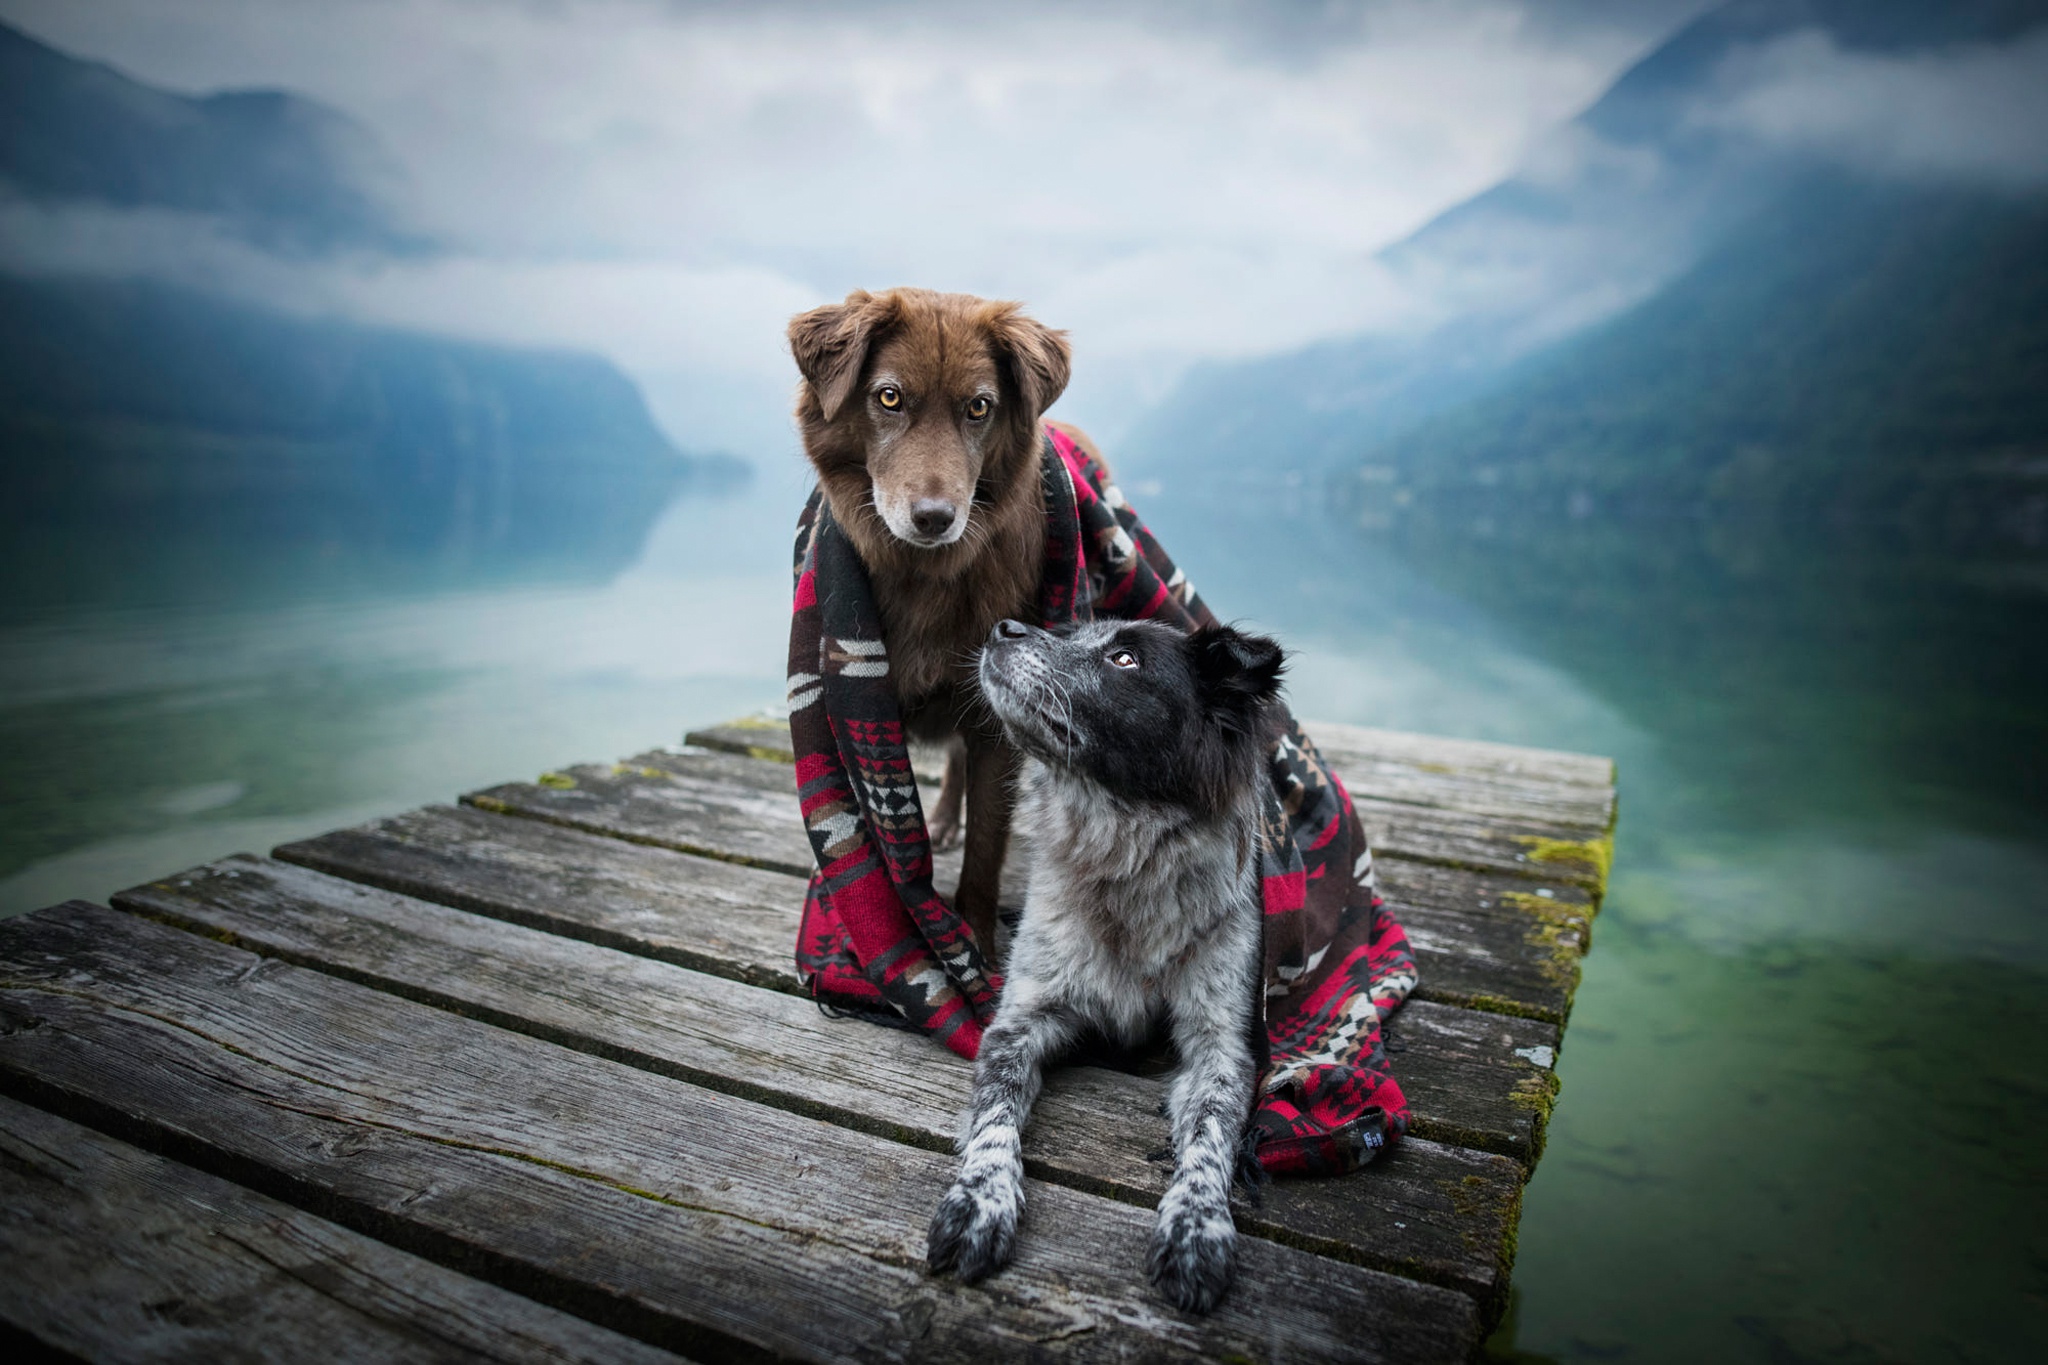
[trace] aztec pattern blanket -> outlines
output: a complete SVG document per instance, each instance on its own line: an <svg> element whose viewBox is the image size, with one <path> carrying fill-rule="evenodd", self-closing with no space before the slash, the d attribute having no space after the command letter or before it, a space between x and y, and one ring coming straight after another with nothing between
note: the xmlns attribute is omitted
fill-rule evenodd
<svg viewBox="0 0 2048 1365"><path fill-rule="evenodd" d="M799 519L788 701L800 802L817 863L804 906L795 959L810 990L824 1004L896 1014L966 1058L975 1056L1001 989L968 930L934 888L931 850L866 569L817 491ZM1417 975L1407 939L1376 893L1371 851L1347 791L1285 712L1269 762L1272 784L1261 841L1266 979L1265 1037L1255 1051L1269 1059L1248 1141L1270 1174L1334 1174L1362 1165L1406 1131L1409 1113L1382 1046L1382 1023L1413 989ZM1041 470L1048 523L1039 613L1048 628L1100 614L1160 619L1189 630L1214 619L1099 465L1055 428L1046 427Z"/></svg>

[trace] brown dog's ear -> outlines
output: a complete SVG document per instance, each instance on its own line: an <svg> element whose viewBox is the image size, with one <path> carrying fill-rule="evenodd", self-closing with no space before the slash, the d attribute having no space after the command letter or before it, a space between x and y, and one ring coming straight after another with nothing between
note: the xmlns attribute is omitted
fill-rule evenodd
<svg viewBox="0 0 2048 1365"><path fill-rule="evenodd" d="M1024 315L1014 304L1004 306L989 322L990 333L1011 372L1012 377L1034 419L1054 403L1068 384L1071 371L1071 349L1064 331L1053 330Z"/></svg>
<svg viewBox="0 0 2048 1365"><path fill-rule="evenodd" d="M788 337L796 364L817 397L825 420L831 421L845 403L860 372L877 328L894 314L891 301L859 290L850 293L842 304L825 306L797 315L789 324Z"/></svg>

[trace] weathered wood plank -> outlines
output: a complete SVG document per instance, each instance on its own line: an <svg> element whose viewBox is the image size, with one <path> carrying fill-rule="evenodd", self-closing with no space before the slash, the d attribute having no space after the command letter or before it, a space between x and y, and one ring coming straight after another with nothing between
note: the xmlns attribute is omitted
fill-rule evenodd
<svg viewBox="0 0 2048 1365"><path fill-rule="evenodd" d="M651 1365L678 1357L412 1255L282 1203L10 1099L0 1098L0 1321L55 1352L105 1362L320 1360L324 1362L593 1362Z"/></svg>
<svg viewBox="0 0 2048 1365"><path fill-rule="evenodd" d="M972 1065L916 1035L824 1016L807 1001L447 908L286 864L242 856L119 894L115 905L257 951L615 1060L937 1151L947 1151L971 1089ZM1286 1182L1270 1188L1261 1204L1239 1208L1240 1229L1466 1292L1492 1314L1504 1307L1509 1241L1521 1191L1522 1169L1510 1159L1413 1140L1362 1175L1340 1182ZM1169 1167L1146 1157L1171 1146L1158 1080L1077 1066L1054 1073L1026 1139L1026 1159L1032 1175L1150 1207L1163 1192Z"/></svg>
<svg viewBox="0 0 2048 1365"><path fill-rule="evenodd" d="M1384 731L1329 722L1304 722L1304 729L1351 789L1376 797L1508 818L1525 818L1582 827L1600 833L1612 828L1617 804L1610 760Z"/></svg>
<svg viewBox="0 0 2048 1365"><path fill-rule="evenodd" d="M788 874L807 876L815 864L787 769L768 769L785 780L773 791L746 779L767 766L725 756L708 775L665 760L672 756L650 753L610 765L586 764L546 774L536 783L508 783L463 796L464 802L482 809L517 815Z"/></svg>
<svg viewBox="0 0 2048 1365"><path fill-rule="evenodd" d="M1304 720L1302 726L1322 748L1335 747L1373 762L1396 763L1439 774L1507 778L1564 787L1607 788L1615 783L1612 759L1570 752L1396 731L1326 721ZM763 712L692 730L685 737L688 743L785 763L794 761L786 716Z"/></svg>
<svg viewBox="0 0 2048 1365"><path fill-rule="evenodd" d="M277 856L431 899L780 989L797 989L788 962L802 890L785 877L750 868L712 869L699 860L679 864L674 853L646 843L596 849L571 837L497 837L494 817L466 822L416 814L283 847ZM1381 877L1412 936L1424 974L1419 998L1494 1009L1562 1023L1567 1017L1592 909L1584 891L1560 880L1555 887L1387 859ZM493 867L480 886L446 867L407 873L404 863L440 863L433 840L462 848L479 841ZM545 884L515 898L483 893L506 873ZM413 823L433 826L433 839L423 843L407 831ZM656 909L672 899L686 903L680 910ZM699 876L702 887L679 884Z"/></svg>
<svg viewBox="0 0 2048 1365"><path fill-rule="evenodd" d="M1517 878L1388 859L1379 864L1381 889L1414 947L1421 976L1417 998L1542 1019L1562 1025L1568 1019L1594 912L1586 891L1562 882L1547 886Z"/></svg>
<svg viewBox="0 0 2048 1365"><path fill-rule="evenodd" d="M280 846L273 856L345 878L553 933L783 991L800 991L792 957L804 885L790 876L461 806L436 805Z"/></svg>
<svg viewBox="0 0 2048 1365"><path fill-rule="evenodd" d="M1327 721L1304 721L1304 727L1321 747L1339 749L1378 761L1405 763L1419 768L1461 775L1501 776L1562 786L1611 789L1615 781L1615 767L1611 758L1568 751L1398 731Z"/></svg>
<svg viewBox="0 0 2048 1365"><path fill-rule="evenodd" d="M1603 890L1612 838L1602 830L1545 819L1478 814L1353 793L1355 802L1377 854L1584 886L1596 896ZM708 795L708 786L731 783L767 797L786 797L794 835L776 846L782 869L808 875L812 865L796 807L790 769L771 761L696 748L651 751L613 765L571 770L570 776L587 772L611 791L634 780L659 781L655 774L670 774L691 783L694 795ZM658 794L640 794L654 805L637 813L644 836L662 841ZM957 882L960 855L956 850L935 859L936 876L944 887ZM527 792L524 813L543 814L581 804L537 799ZM1005 876L1005 888L1021 898L1022 878Z"/></svg>
<svg viewBox="0 0 2048 1365"><path fill-rule="evenodd" d="M1584 827L1584 833L1604 832L1612 827L1615 811L1612 761L1589 756L1408 734L1326 722L1303 721L1303 728L1356 795L1500 817ZM752 716L688 732L687 744L784 763L794 761L786 720L769 716Z"/></svg>
<svg viewBox="0 0 2048 1365"><path fill-rule="evenodd" d="M545 776L542 782L505 784L463 797L470 806L806 877L814 866L787 769L764 760L698 750L677 753L652 751L612 765L585 765ZM1379 856L1492 872L1586 888L1597 897L1605 881L1610 838L1560 826L1516 822L1361 798L1356 803ZM1004 870L1004 898L1011 905L1021 904L1027 846L1020 841ZM957 883L961 855L957 849L935 857L935 879L943 892Z"/></svg>
<svg viewBox="0 0 2048 1365"><path fill-rule="evenodd" d="M1508 874L1545 882L1561 880L1586 889L1595 897L1603 895L1612 851L1612 835L1557 824L1502 818L1355 796L1353 801L1377 857L1398 858L1450 867Z"/></svg>
<svg viewBox="0 0 2048 1365"><path fill-rule="evenodd" d="M1242 1243L1240 1281L1213 1317L1192 1320L1167 1308L1141 1284L1149 1215L1118 1202L1034 1180L1016 1263L981 1287L926 1278L921 1267L924 1221L951 1173L951 1160L548 1044L121 913L74 904L0 924L0 1088L292 1202L658 1345L726 1358L759 1349L810 1359L845 1356L978 1361L1031 1349L1073 1359L1268 1357L1394 1360L1462 1360L1476 1345L1476 1309L1466 1296L1252 1238Z"/></svg>
<svg viewBox="0 0 2048 1365"><path fill-rule="evenodd" d="M1540 1158L1559 1083L1553 1071L1562 1030L1549 1022L1410 999L1391 1019L1385 1033L1395 1073L1412 1107L1412 1133L1427 1140L1510 1155L1531 1168Z"/></svg>
<svg viewBox="0 0 2048 1365"><path fill-rule="evenodd" d="M802 994L791 957L802 890L792 879L467 808L431 807L277 848L276 857L362 883L751 983ZM1532 1162L1541 1145L1541 1119L1526 1103L1531 1087L1547 1085L1547 1073L1514 1049L1557 1046L1557 1028L1532 1020L1503 1021L1514 1040L1475 1060L1462 1026L1446 1032L1417 1025L1409 1053L1397 1065L1415 1109L1418 1135L1451 1142ZM1404 1017L1455 1016L1470 1012L1417 1000L1404 1007ZM1426 882L1403 883L1427 895Z"/></svg>
<svg viewBox="0 0 2048 1365"><path fill-rule="evenodd" d="M730 860L770 870L807 875L811 855L793 794L764 791L766 773L788 774L762 761L726 755L649 753L617 765L569 768L551 784L507 784L467 798L474 806L637 842ZM1528 895L1501 893L1455 904L1440 895L1420 903L1409 925L1423 971L1422 996L1563 1022L1575 989L1583 930L1559 926L1537 889L1587 902L1583 889L1565 877L1555 877L1556 887L1530 881ZM1007 901L1021 903L1030 848L1021 839L1013 848L1003 876ZM955 850L935 858L935 878L943 893L957 883L961 855ZM1390 854L1385 860L1386 876L1398 883L1403 863ZM1491 846L1497 861L1506 856L1496 839ZM1511 876L1530 877L1525 864ZM1567 948L1559 935L1575 938Z"/></svg>
<svg viewBox="0 0 2048 1365"><path fill-rule="evenodd" d="M807 878L816 867L797 803L790 768L766 761L701 749L690 751L650 751L613 764L580 765L544 775L537 783L510 783L463 796L464 803L495 812L526 817ZM963 854L959 846L934 856L934 881L944 895L958 884ZM1005 866L1001 892L1007 905L1022 905L1025 865L1014 856Z"/></svg>

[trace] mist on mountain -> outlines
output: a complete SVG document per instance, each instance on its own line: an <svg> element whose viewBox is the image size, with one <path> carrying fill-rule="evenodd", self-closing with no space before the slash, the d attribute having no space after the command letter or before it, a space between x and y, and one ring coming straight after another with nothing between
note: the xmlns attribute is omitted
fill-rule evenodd
<svg viewBox="0 0 2048 1365"><path fill-rule="evenodd" d="M43 203L162 210L205 217L267 249L301 253L359 246L386 251L425 249L427 240L404 226L394 205L403 174L367 130L335 109L281 90L232 90L195 98L154 89L102 64L72 58L14 28L0 24L0 195Z"/></svg>
<svg viewBox="0 0 2048 1365"><path fill-rule="evenodd" d="M2044 492L2023 453L2048 441L2048 406L2031 397L2042 371L2043 186L2048 183L2048 6L2037 4L1810 3L1732 3L1703 15L1634 66L1506 182L1449 211L1376 259L1438 304L1428 326L1395 328L1246 364L1202 367L1142 425L1123 463L1170 486L1269 478L1237 455L1251 435L1304 477L1328 476L1382 521L1418 497L1538 494L1554 505L1655 507L1833 505L1893 516L1938 511L1953 526L1998 524L2008 536L2035 537L2025 516L1992 516L1998 505ZM1933 465L1949 480L1938 497L1915 475ZM1962 470L1983 475L1973 490L1958 491Z"/></svg>
<svg viewBox="0 0 2048 1365"><path fill-rule="evenodd" d="M231 91L195 99L158 90L0 26L0 221L47 240L0 242L0 469L11 492L0 517L10 534L9 573L31 601L71 596L66 581L101 582L85 565L116 543L161 551L118 591L161 589L170 570L264 561L256 577L278 577L279 556L296 556L321 573L426 581L532 571L600 577L630 564L659 510L681 489L726 487L748 472L736 460L683 455L655 423L639 390L612 362L592 354L498 346L284 310L251 300L246 280L231 294L153 279L134 256L106 260L105 235L125 231L163 255L193 242L239 241L245 259L272 263L281 280L310 258L342 252L396 259L434 249L392 210L395 164L367 131L334 109L283 91Z"/></svg>

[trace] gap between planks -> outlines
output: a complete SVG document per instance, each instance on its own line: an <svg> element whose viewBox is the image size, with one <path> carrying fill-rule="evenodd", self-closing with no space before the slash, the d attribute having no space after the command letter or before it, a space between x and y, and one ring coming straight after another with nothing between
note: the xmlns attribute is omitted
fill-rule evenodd
<svg viewBox="0 0 2048 1365"><path fill-rule="evenodd" d="M1466 841L1490 855L1493 870L1481 871L1383 854L1377 859L1385 890L1417 950L1423 977L1418 997L1563 1024L1567 1018L1597 905L1596 895L1568 876L1537 880L1508 836L1490 829ZM650 752L614 765L578 765L541 782L504 784L463 798L476 808L806 878L815 864L788 767L755 758L699 750L681 753ZM1019 904L1030 847L1021 839L1006 862L1003 895L1011 905ZM935 881L942 893L958 881L961 854L954 849L934 857Z"/></svg>
<svg viewBox="0 0 2048 1365"><path fill-rule="evenodd" d="M1140 1272L1150 1216L1118 1202L1033 1180L1017 1262L980 1288L929 1279L921 1273L923 1219L952 1171L950 1159L591 1057L115 911L73 903L0 925L0 1090L649 1343L712 1360L748 1358L761 1349L812 1359L841 1353L974 1362L1036 1344L1073 1359L1257 1356L1375 1360L1462 1360L1478 1343L1477 1309L1466 1296L1252 1238L1243 1242L1241 1280L1214 1317L1190 1320L1153 1300Z"/></svg>
<svg viewBox="0 0 2048 1365"><path fill-rule="evenodd" d="M502 1362L506 1365L675 1365L678 1357L413 1255L286 1204L11 1099L0 1100L0 1321L33 1340L37 1351L90 1360L316 1360L341 1365L432 1365L455 1361Z"/></svg>
<svg viewBox="0 0 2048 1365"><path fill-rule="evenodd" d="M241 856L115 897L118 907L257 952L608 1059L943 1153L971 1090L972 1066L913 1034L825 1016L806 1001L341 880L291 865ZM1456 1289L1476 1299L1489 1323L1503 1309L1523 1170L1507 1158L1413 1139L1349 1181L1282 1181L1236 1211L1241 1230L1308 1250ZM1170 1165L1147 1157L1171 1146L1159 1109L1164 1083L1087 1066L1056 1069L1027 1134L1026 1161L1032 1175L1150 1209L1163 1192Z"/></svg>
<svg viewBox="0 0 2048 1365"><path fill-rule="evenodd" d="M278 848L276 857L355 881L556 934L802 996L789 949L796 932L801 883L787 876L469 808L430 807ZM1538 1158L1555 1089L1553 1065L1562 1032L1553 1024L1412 1000L1393 1019L1388 1041L1414 1113L1416 1135L1511 1156L1529 1166ZM154 885L175 892L179 877Z"/></svg>

